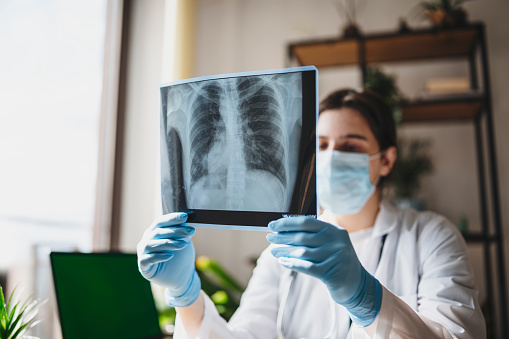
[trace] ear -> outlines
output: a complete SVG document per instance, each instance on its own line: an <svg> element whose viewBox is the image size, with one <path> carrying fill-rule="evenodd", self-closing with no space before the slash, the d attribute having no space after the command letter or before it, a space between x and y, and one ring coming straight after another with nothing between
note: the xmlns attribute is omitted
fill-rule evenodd
<svg viewBox="0 0 509 339"><path fill-rule="evenodd" d="M396 147L392 146L389 146L384 153L381 158L381 165L379 175L383 177L389 175L392 170L392 169L397 158L397 151Z"/></svg>

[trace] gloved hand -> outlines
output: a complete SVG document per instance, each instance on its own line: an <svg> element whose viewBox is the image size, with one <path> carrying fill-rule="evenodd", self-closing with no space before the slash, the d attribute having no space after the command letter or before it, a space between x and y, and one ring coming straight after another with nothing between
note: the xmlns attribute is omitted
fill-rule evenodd
<svg viewBox="0 0 509 339"><path fill-rule="evenodd" d="M201 281L195 270L195 252L191 238L195 231L193 227L183 225L187 220L187 213L171 213L158 218L145 232L137 247L138 263L139 270L144 278L156 284L166 288L165 293L165 298L168 305L174 307L185 307L191 305L198 298L201 288Z"/></svg>
<svg viewBox="0 0 509 339"><path fill-rule="evenodd" d="M346 230L310 217L291 217L272 221L268 226L274 233L267 234L267 239L273 244L279 244L290 245L273 248L271 252L284 267L316 277L325 283L333 300L346 307L354 323L360 326L368 326L374 321L380 309L382 297L382 291L380 283L364 269L357 257Z"/></svg>

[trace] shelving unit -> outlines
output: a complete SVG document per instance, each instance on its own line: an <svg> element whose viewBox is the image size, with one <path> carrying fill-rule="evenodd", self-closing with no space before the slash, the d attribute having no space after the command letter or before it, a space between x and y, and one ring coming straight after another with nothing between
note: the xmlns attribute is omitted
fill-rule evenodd
<svg viewBox="0 0 509 339"><path fill-rule="evenodd" d="M366 35L353 38L337 38L297 42L288 45L288 55L290 60L296 60L299 65L314 65L319 68L354 66L359 67L363 80L369 64L394 63L412 61L427 61L435 59L459 59L468 61L470 82L473 95L444 97L440 98L415 100L402 106L402 122L416 122L472 121L475 127L475 133L480 199L481 233L465 234L466 241L482 244L484 253L486 278L486 295L493 315L496 311L493 291L496 284L500 302L498 304L498 332L501 338L509 338L509 331L505 274L502 227L492 111L489 69L484 23L476 23L457 28L416 30L408 32ZM496 268L496 277L494 278L492 268ZM490 251L495 245L495 255ZM480 82L477 74L481 74Z"/></svg>

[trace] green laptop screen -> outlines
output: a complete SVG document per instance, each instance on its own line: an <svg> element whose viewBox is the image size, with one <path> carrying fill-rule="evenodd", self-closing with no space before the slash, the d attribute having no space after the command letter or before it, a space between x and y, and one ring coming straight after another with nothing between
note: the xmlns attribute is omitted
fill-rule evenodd
<svg viewBox="0 0 509 339"><path fill-rule="evenodd" d="M149 282L144 279L138 271L136 254L104 253L72 253L52 252L50 256L63 338L68 339L90 338L99 339L110 339L115 338L132 339L147 338L159 336L161 332L158 322L158 316Z"/></svg>

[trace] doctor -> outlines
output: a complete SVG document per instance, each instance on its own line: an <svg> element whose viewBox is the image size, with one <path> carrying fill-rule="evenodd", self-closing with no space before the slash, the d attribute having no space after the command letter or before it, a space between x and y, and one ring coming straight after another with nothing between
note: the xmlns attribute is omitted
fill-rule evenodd
<svg viewBox="0 0 509 339"><path fill-rule="evenodd" d="M191 238L195 229L185 225L186 213L172 213L159 218L148 228L138 246L139 270L145 278L164 287L167 304L176 307L178 315L175 338L346 338L350 336L364 338L486 338L485 325L462 237L449 221L435 213L396 208L382 198L382 187L396 160L396 132L391 112L377 96L371 93L341 90L331 94L321 103L318 126L319 150L317 158L318 198L324 211L318 220L308 217L283 218L270 223L267 238L271 245L262 253L236 313L228 324L219 316L212 302L201 290L200 280L194 268L195 253Z"/></svg>

